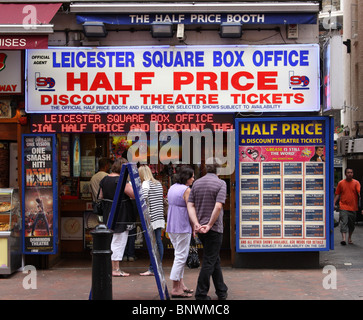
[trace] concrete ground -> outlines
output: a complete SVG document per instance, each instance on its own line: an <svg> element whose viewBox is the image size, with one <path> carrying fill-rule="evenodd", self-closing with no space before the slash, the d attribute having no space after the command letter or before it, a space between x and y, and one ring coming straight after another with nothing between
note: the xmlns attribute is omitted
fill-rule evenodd
<svg viewBox="0 0 363 320"><path fill-rule="evenodd" d="M338 228L335 229L335 250L320 253L320 268L312 269L244 269L232 268L228 262L223 264L223 273L225 282L229 288L227 300L363 300L363 225L359 224L356 228L353 238L354 244L344 246L340 244L340 234ZM18 271L7 277L0 277L0 300L88 300L91 287L92 267L91 259L73 260L63 260L49 270L37 270L33 281L29 281L29 274ZM138 273L146 271L149 263L148 259L140 259L134 262L121 262L121 269L132 275L126 278L112 278L113 300L155 301L160 300L155 279L154 277L141 277ZM186 268L184 278L186 285L195 290L199 269L190 269ZM173 284L169 278L172 262L170 258L162 262L169 293ZM213 300L217 299L212 284L209 293ZM179 301L195 301L194 297L189 299L172 299ZM26 289L30 282L35 287Z"/></svg>

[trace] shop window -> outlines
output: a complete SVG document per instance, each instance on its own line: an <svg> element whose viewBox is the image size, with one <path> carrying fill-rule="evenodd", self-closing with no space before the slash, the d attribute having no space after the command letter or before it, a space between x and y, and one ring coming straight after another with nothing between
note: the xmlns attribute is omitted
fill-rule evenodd
<svg viewBox="0 0 363 320"><path fill-rule="evenodd" d="M108 134L62 134L60 137L60 175L61 179L60 192L62 199L78 199L91 200L91 193L89 187L89 182L94 173L98 172L98 162L100 158L108 156Z"/></svg>

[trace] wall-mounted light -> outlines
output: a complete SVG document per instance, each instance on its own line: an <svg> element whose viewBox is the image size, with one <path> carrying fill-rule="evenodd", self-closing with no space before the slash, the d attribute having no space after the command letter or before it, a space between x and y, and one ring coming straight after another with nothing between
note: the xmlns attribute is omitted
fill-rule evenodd
<svg viewBox="0 0 363 320"><path fill-rule="evenodd" d="M169 38L173 37L173 24L168 22L163 23L159 22L157 23L153 22L151 25L151 33L153 38Z"/></svg>
<svg viewBox="0 0 363 320"><path fill-rule="evenodd" d="M220 28L220 37L223 38L240 38L242 35L242 24L238 23L221 23Z"/></svg>
<svg viewBox="0 0 363 320"><path fill-rule="evenodd" d="M86 37L106 37L107 35L107 31L105 25L101 22L91 21L87 21L83 23L83 31Z"/></svg>
<svg viewBox="0 0 363 320"><path fill-rule="evenodd" d="M177 28L176 36L178 40L183 41L185 39L184 28L184 24L179 24L178 23Z"/></svg>

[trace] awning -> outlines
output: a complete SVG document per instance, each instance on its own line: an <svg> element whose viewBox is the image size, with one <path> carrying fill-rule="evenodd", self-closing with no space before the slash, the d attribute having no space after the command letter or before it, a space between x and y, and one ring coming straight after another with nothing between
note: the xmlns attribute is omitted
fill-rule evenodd
<svg viewBox="0 0 363 320"><path fill-rule="evenodd" d="M215 2L148 2L138 3L132 2L128 3L124 2L74 2L70 4L70 12L75 13L147 13L262 13L273 12L277 13L296 12L300 13L302 12L319 13L319 2L298 2L294 1L288 2L273 2Z"/></svg>
<svg viewBox="0 0 363 320"><path fill-rule="evenodd" d="M62 3L14 3L10 4L4 3L0 3L0 34L4 35L5 34L46 34L53 33L53 26L50 22L59 9Z"/></svg>
<svg viewBox="0 0 363 320"><path fill-rule="evenodd" d="M313 2L219 2L173 3L165 2L161 3L151 2L147 3L103 2L74 2L70 4L70 11L77 14L77 22L82 23L86 21L99 21L107 24L122 25L146 25L155 22L167 22L189 24L219 24L223 22L239 22L243 24L316 24L319 11L319 2Z"/></svg>
<svg viewBox="0 0 363 320"><path fill-rule="evenodd" d="M188 25L196 24L200 25L209 24L219 24L225 22L239 22L243 24L253 25L254 24L259 25L263 24L276 25L301 24L317 24L317 14L311 13L287 13L283 14L271 13L228 13L216 14L212 13L204 14L172 13L152 14L140 14L136 15L132 14L89 14L77 15L77 23L81 24L87 21L95 21L113 25L148 25L154 22L161 22L182 23Z"/></svg>

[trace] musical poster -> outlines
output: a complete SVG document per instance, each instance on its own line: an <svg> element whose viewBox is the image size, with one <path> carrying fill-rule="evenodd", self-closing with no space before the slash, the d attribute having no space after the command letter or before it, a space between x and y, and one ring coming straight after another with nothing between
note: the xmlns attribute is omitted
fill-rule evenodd
<svg viewBox="0 0 363 320"><path fill-rule="evenodd" d="M57 250L58 223L57 218L57 212L58 208L57 199L58 197L56 175L57 170L56 159L56 140L55 135L38 135L31 134L22 136L22 186L23 190L22 195L23 233L23 254L54 254Z"/></svg>

